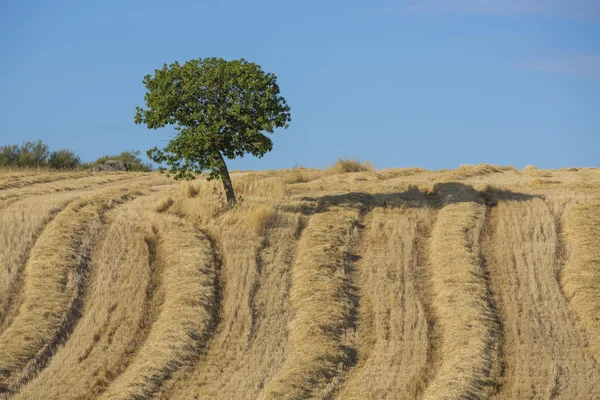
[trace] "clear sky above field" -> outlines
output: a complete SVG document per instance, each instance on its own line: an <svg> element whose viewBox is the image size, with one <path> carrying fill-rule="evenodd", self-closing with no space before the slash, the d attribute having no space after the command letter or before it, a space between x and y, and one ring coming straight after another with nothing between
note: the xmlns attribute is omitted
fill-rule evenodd
<svg viewBox="0 0 600 400"><path fill-rule="evenodd" d="M417 166L433 169L483 162L521 167L528 164L549 168L568 166L600 166L600 2L596 0L495 0L349 1L107 1L90 2L74 1L5 1L0 3L0 145L42 138L52 149L71 148L87 162L107 153L136 149L144 151L169 139L173 130L152 131L132 123L136 105L143 106L143 76L166 63L213 56L234 59L243 57L276 74L284 96L292 108L291 128L274 133L274 150L260 160L249 157L230 163L232 169L269 169L295 166L323 167L344 156L373 161L377 168Z"/></svg>

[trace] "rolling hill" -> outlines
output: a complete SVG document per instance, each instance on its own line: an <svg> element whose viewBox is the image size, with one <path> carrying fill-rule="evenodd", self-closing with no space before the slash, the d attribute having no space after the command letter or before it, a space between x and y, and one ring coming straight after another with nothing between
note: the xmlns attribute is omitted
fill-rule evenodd
<svg viewBox="0 0 600 400"><path fill-rule="evenodd" d="M157 173L76 173L0 172L0 399L560 399L600 399L600 168L549 170L478 165L434 172L418 168L376 170L339 165L327 170L302 169L231 173L240 200L234 209L227 209L220 181L177 182Z"/></svg>

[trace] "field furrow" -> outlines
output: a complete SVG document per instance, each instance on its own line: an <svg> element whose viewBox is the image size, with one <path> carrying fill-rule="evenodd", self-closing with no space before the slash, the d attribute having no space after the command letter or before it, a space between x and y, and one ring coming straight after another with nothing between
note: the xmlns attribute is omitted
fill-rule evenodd
<svg viewBox="0 0 600 400"><path fill-rule="evenodd" d="M574 206L566 218L565 233L571 248L571 256L561 274L561 283L565 294L569 300L572 308L577 315L580 323L586 331L591 350L595 354L596 360L600 364L600 198L586 203Z"/></svg>
<svg viewBox="0 0 600 400"><path fill-rule="evenodd" d="M423 395L423 399L478 399L487 398L494 387L497 362L499 327L490 296L486 275L479 252L480 236L485 217L485 208L477 193L467 188L458 187L455 193L444 193L445 198L433 229L429 247L430 257L430 267L431 302L438 338L438 359L435 374Z"/></svg>
<svg viewBox="0 0 600 400"><path fill-rule="evenodd" d="M163 393L163 398L222 398L253 399L281 363L285 349L286 326L290 318L290 312L286 304L289 286L292 253L295 246L295 235L300 222L296 215L280 213L262 208L254 210L241 210L234 220L224 220L208 228L222 256L220 275L220 291L221 301L217 325L212 339L199 357L195 366L187 370L174 385Z"/></svg>
<svg viewBox="0 0 600 400"><path fill-rule="evenodd" d="M221 309L221 322L205 356L201 357L197 366L179 381L173 389L164 393L164 398L178 398L187 399L202 398L227 399L256 399L262 388L283 363L286 354L287 328L291 315L287 298L289 294L291 263L296 242L296 234L299 228L299 220L296 215L274 212L270 226L253 232L243 228L238 234L245 232L254 244L254 260L247 258L243 265L233 261L240 255L232 252L230 257L224 257L222 271L223 276L233 278L236 274L235 268L251 268L243 272L244 280L224 280L222 307L230 307L228 296L248 296L244 301L244 309L226 313L225 308ZM220 237L221 251L235 248L228 238L234 233L226 228ZM246 226L252 226L249 220L245 219L240 223ZM242 285L235 294L230 291L238 285ZM235 352L226 348L234 345ZM249 254L250 248L241 254ZM252 220L252 212L248 217Z"/></svg>
<svg viewBox="0 0 600 400"><path fill-rule="evenodd" d="M168 183L164 177L148 174L107 173L83 177L71 180L64 180L54 181L27 186L20 188L0 190L0 210L16 201L20 201L27 198L43 196L56 193L65 192L75 196L81 195L85 196L90 192L103 187L105 188L118 185L125 182L130 182L131 184L138 185L144 182Z"/></svg>
<svg viewBox="0 0 600 400"><path fill-rule="evenodd" d="M585 399L600 398L600 371L590 352L585 335L577 324L576 317L570 310L558 282L561 266L558 249L560 245L555 219L542 199L536 198L525 201L500 200L491 212L490 230L484 247L490 275L490 282L494 292L503 324L503 337L501 351L503 358L503 369L499 379L500 389L495 398L536 399L540 398Z"/></svg>
<svg viewBox="0 0 600 400"><path fill-rule="evenodd" d="M55 347L67 337L80 314L81 302L89 266L89 255L102 227L101 219L105 211L113 205L127 198L129 192L121 190L112 190L88 199L72 202L51 221L40 235L31 251L24 269L22 299L18 311L8 327L0 335L0 378L5 390L10 391L24 383L45 366Z"/></svg>
<svg viewBox="0 0 600 400"><path fill-rule="evenodd" d="M423 245L428 235L434 211L424 206L423 208L397 208L373 210L366 219L366 227L362 238L357 266L357 284L360 296L359 316L357 334L358 364L351 372L338 399L416 399L421 395L431 373L429 362L433 358L429 325L429 311L424 301Z"/></svg>
<svg viewBox="0 0 600 400"><path fill-rule="evenodd" d="M162 264L162 283L164 294L164 300L160 308L160 313L151 328L148 337L127 368L108 388L99 398L105 399L151 398L171 376L183 365L190 361L200 343L204 343L211 325L215 303L215 268L210 241L188 224L174 217L168 216L156 220L154 227L157 231L156 255L158 264Z"/></svg>
<svg viewBox="0 0 600 400"><path fill-rule="evenodd" d="M23 271L31 250L45 226L68 204L71 199L60 196L52 196L40 201L23 201L0 210L0 335L11 322L19 303L18 299L22 281Z"/></svg>
<svg viewBox="0 0 600 400"><path fill-rule="evenodd" d="M57 175L26 171L0 176L0 400L115 400L119 399L314 400L600 399L600 169L536 170L484 165L437 171L419 169L349 172L340 169L231 172L239 202L229 207L220 181L177 182L155 173L122 173Z"/></svg>
<svg viewBox="0 0 600 400"><path fill-rule="evenodd" d="M166 398L203 398L207 392L211 393L212 384L221 377L221 372L226 369L237 360L237 352L243 349L251 331L252 323L252 311L248 300L253 284L257 277L256 254L261 246L260 239L255 236L248 237L245 232L237 229L233 226L225 226L221 232L211 236L222 258L219 283L220 300L217 323L213 335L196 364L169 389Z"/></svg>
<svg viewBox="0 0 600 400"><path fill-rule="evenodd" d="M298 248L292 271L292 283L290 297L294 315L289 327L288 356L284 364L272 380L267 383L261 399L297 399L330 397L339 387L341 383L340 378L355 361L355 350L346 346L344 337L352 326L354 302L352 298L352 280L350 268L351 246L356 234L355 229L359 216L357 209L331 208L329 211L312 216L303 232L298 244Z"/></svg>
<svg viewBox="0 0 600 400"><path fill-rule="evenodd" d="M6 176L0 176L0 190L4 190L34 185L42 183L46 183L55 182L63 180L67 180L71 181L89 176L92 174L88 172L73 172L53 173L49 172L44 174L30 174L32 175L17 174Z"/></svg>
<svg viewBox="0 0 600 400"><path fill-rule="evenodd" d="M147 290L156 290L151 283L157 280L150 265L150 246L154 239L154 233L137 212L135 205L141 198L108 213L106 218L108 226L99 244L92 254L90 284L81 319L64 347L59 348L47 367L15 397L20 399L35 398L35 394L44 393L47 399L74 399L95 398L125 369L147 336L140 334L150 318L147 306Z"/></svg>

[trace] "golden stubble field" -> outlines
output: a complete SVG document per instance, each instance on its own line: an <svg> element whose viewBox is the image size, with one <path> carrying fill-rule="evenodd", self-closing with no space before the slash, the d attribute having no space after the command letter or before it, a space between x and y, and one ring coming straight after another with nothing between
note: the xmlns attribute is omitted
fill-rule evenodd
<svg viewBox="0 0 600 400"><path fill-rule="evenodd" d="M220 182L175 182L157 173L51 173L0 171L0 399L532 399L600 399L600 169L539 170L483 165L433 172L417 168L373 170L367 165L340 165L325 171L302 169L233 173L234 186L242 199L234 209L226 209Z"/></svg>

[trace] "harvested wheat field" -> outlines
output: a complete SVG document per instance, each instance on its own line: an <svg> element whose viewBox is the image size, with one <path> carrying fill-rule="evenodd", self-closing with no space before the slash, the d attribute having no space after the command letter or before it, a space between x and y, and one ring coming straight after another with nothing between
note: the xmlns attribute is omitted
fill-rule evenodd
<svg viewBox="0 0 600 400"><path fill-rule="evenodd" d="M377 170L366 164L340 163L327 170L302 169L231 173L239 201L235 209L228 209L220 182L200 179L190 182L173 181L157 173L70 173L0 172L0 399L263 399L600 399L600 169L541 170L531 167L462 166L455 170L428 171L420 168Z"/></svg>

